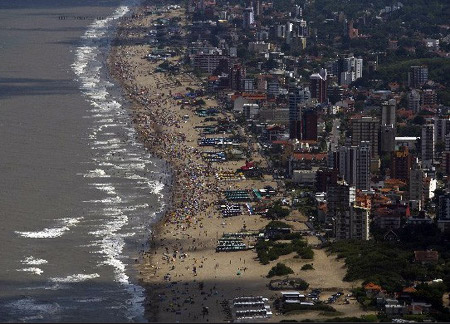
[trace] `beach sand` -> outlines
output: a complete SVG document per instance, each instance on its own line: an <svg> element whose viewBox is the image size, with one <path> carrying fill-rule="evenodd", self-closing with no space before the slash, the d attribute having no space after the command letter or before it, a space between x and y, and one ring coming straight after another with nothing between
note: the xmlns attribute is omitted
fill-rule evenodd
<svg viewBox="0 0 450 324"><path fill-rule="evenodd" d="M146 9L141 8L136 11L133 19L123 21L118 32L118 40L112 48L109 63L111 74L123 87L126 96L130 99L132 118L138 132L147 149L155 155L167 161L173 175L171 208L153 230L151 249L142 254L137 266L141 283L148 290L147 313L149 321L170 322L221 322L231 320L224 306L230 298L249 295L263 296L273 300L280 294L268 288L269 279L265 277L272 266L282 260L296 272L290 277L300 277L310 283L310 288L320 288L331 293L342 290L347 294L352 287L359 287L359 282L350 283L342 281L345 271L343 263L321 250L315 250L315 258L311 261L294 258L294 254L285 256L267 265L261 265L256 258L254 250L215 253L216 241L226 232L239 232L244 226L248 230L259 230L270 221L258 216L245 214L241 216L223 218L215 205L218 199L223 199L221 191L230 188L262 188L268 184L278 189L277 182L271 179L257 180L243 180L238 182L220 181L214 176L219 170L234 171L245 164L245 160L206 164L201 157L202 147L197 146L197 140L200 136L195 126L213 124L195 115L193 106L181 108L171 96L176 93L186 93L186 88L200 89L200 81L192 75L182 71L177 75L152 72L162 62L154 63L143 58L150 52L150 45L135 44L142 41L148 28L157 17L181 17L181 25L186 23L183 9L173 10L158 16L145 14ZM333 304L342 316L357 316L364 314L353 300L350 305ZM275 313L270 320L276 322L287 318L300 320L306 318L323 319L327 317L317 312L309 312L286 317ZM268 164L253 144L248 147L252 155L251 160L258 161L263 168ZM299 229L305 228L304 219L300 216L289 222ZM300 267L306 263L314 263L315 270L301 272ZM229 112L222 112L218 117L235 120ZM217 100L206 100L206 107L218 106ZM209 315L202 315L203 306L209 307ZM180 56L169 58L173 62L183 60ZM315 237L309 237L311 244L316 244ZM164 279L165 275L170 275L170 281ZM189 120L182 120L185 115L189 116ZM278 198L284 193L280 189Z"/></svg>

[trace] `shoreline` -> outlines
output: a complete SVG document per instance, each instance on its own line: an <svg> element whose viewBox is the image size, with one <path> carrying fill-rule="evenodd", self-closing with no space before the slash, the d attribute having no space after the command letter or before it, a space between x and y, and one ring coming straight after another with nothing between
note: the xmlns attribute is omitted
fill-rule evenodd
<svg viewBox="0 0 450 324"><path fill-rule="evenodd" d="M155 133L151 136L144 125L138 121L145 109L145 104L125 80L125 74L120 75L121 69L116 69L121 65L118 50L123 45L119 40L124 34L128 36L126 31L127 25L135 19L136 13L142 13L151 1L145 1L130 10L133 18L127 21L126 20L119 22L108 56L107 64L110 77L121 86L123 96L129 101L129 108L132 118L132 123L136 130L138 135L138 140L142 142L146 150L159 159L165 161L169 169L170 183L171 188L167 188L168 195L164 209L160 212L160 216L156 218L151 229L152 233L148 239L150 243L147 253L146 261L141 256L137 268L139 275L138 280L139 284L143 286L146 291L146 299L145 304L146 314L143 315L151 322L156 322L158 318L158 302L155 294L149 293L151 290L151 284L143 282L142 271L138 270L142 267L142 263L151 264L156 263L152 254L150 254L156 246L155 239L157 239L170 219L170 215L174 213L176 209L175 204L182 204L183 200L175 199L176 193L182 190L177 180L176 173L179 177L181 173L180 169L184 167L172 159L165 152L164 148L157 144L165 138L160 129L161 120L152 120L151 130Z"/></svg>

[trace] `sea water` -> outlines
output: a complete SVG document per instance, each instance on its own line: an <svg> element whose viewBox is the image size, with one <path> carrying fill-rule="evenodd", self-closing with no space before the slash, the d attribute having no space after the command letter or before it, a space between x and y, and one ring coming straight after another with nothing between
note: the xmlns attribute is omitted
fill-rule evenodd
<svg viewBox="0 0 450 324"><path fill-rule="evenodd" d="M106 60L118 21L128 15L138 1L40 0L2 0L0 4L0 261L0 321L60 322L65 321L144 321L144 290L136 283L133 266L141 251L146 249L152 225L164 209L168 177L165 163L152 157L137 140L126 103L121 96L121 91L108 75Z"/></svg>

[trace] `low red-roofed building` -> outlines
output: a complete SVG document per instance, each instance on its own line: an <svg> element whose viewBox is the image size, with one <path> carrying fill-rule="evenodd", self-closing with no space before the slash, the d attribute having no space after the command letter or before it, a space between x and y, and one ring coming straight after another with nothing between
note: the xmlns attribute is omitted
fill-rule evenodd
<svg viewBox="0 0 450 324"><path fill-rule="evenodd" d="M392 203L390 199L384 195L382 194L375 194L372 199L372 204L375 206L384 205Z"/></svg>
<svg viewBox="0 0 450 324"><path fill-rule="evenodd" d="M366 291L366 295L371 298L376 296L377 295L381 292L382 292L382 287L371 282L364 286L364 290Z"/></svg>
<svg viewBox="0 0 450 324"><path fill-rule="evenodd" d="M361 207L369 209L371 209L372 206L371 197L370 195L364 194L359 190L358 190L356 194L355 205Z"/></svg>
<svg viewBox="0 0 450 324"><path fill-rule="evenodd" d="M417 290L413 287L407 287L403 289L403 293L411 294L416 292Z"/></svg>

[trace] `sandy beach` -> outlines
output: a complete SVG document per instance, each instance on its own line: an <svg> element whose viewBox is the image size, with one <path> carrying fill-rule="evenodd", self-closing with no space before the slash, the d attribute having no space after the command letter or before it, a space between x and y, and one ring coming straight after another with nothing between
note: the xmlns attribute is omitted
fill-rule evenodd
<svg viewBox="0 0 450 324"><path fill-rule="evenodd" d="M181 107L171 96L176 93L187 93L186 88L200 89L200 81L191 74L182 70L176 75L153 72L161 62L150 62L145 57L151 49L150 45L135 44L145 36L146 29L157 18L181 17L181 25L186 24L183 8L166 12L159 16L144 14L152 8L138 8L133 18L122 22L118 32L118 40L112 49L109 62L111 74L123 87L125 94L130 100L133 123L146 147L152 154L165 160L173 175L171 206L161 221L154 227L151 239L152 247L141 255L137 265L141 283L148 291L147 314L149 321L168 322L222 322L231 320L227 311L226 302L234 297L250 295L263 296L273 300L280 294L269 289L267 273L280 260L292 267L295 273L291 277L302 278L310 284L310 288L319 288L331 294L339 290L348 293L352 287L357 287L360 283L343 281L345 270L343 263L330 256L323 250L315 249L314 260L303 260L291 254L265 265L259 263L254 250L234 252L215 252L217 241L225 232L238 232L243 229L258 231L270 221L257 215L244 214L240 216L223 218L215 203L223 197L222 191L228 189L241 189L262 188L269 185L279 190L275 199L282 197L283 191L271 177L258 180L225 181L217 178L216 173L223 171L234 171L245 164L245 160L216 163L206 163L200 153L205 149L197 144L197 139L201 136L196 126L214 125L195 114L195 108L188 106ZM358 316L365 314L354 300L349 304L337 303L333 305L341 316ZM287 316L276 314L269 320L276 322L282 319L324 319L328 316L316 311ZM243 143L251 153L251 160L259 163L262 168L268 164L253 143ZM306 217L294 212L287 221L297 229L306 229ZM220 110L219 118L234 121L232 113ZM301 266L306 263L313 263L315 269L311 271L300 271ZM218 101L204 98L207 107L218 107ZM308 237L309 244L317 244L317 237ZM168 59L173 62L182 61L181 55ZM203 307L209 307L209 314L202 314ZM247 241L251 246L256 241Z"/></svg>

